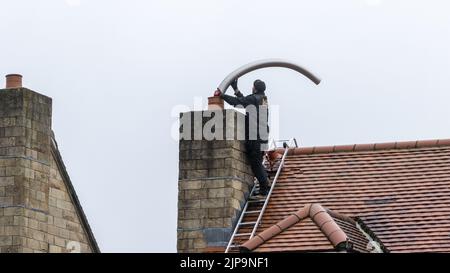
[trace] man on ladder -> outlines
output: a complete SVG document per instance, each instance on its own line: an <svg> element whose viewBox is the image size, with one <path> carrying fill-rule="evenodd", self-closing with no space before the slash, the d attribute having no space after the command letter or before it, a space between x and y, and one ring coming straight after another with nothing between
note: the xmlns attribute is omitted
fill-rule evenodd
<svg viewBox="0 0 450 273"><path fill-rule="evenodd" d="M267 148L269 131L268 120L268 102L265 94L266 86L264 82L260 80L254 81L252 93L251 95L245 96L239 91L236 78L231 85L235 92L235 97L219 93L220 97L225 101L234 107L241 106L246 109L245 128L245 143L247 152L247 156L253 172L259 183L260 187L259 191L254 195L257 197L262 197L267 196L269 189L268 175L263 165L263 160L264 152Z"/></svg>

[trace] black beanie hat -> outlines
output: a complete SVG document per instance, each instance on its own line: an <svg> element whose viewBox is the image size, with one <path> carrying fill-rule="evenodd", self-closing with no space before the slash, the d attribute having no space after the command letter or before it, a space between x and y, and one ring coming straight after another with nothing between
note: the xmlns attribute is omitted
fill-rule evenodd
<svg viewBox="0 0 450 273"><path fill-rule="evenodd" d="M258 79L259 80L255 80L254 83L254 85L255 89L259 92L264 92L266 90L266 86L264 82Z"/></svg>

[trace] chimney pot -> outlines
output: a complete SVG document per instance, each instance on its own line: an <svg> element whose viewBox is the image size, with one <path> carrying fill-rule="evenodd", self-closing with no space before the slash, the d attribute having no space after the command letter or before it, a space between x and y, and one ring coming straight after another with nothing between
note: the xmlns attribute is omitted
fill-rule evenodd
<svg viewBox="0 0 450 273"><path fill-rule="evenodd" d="M208 97L208 110L223 110L224 108L224 100L218 96Z"/></svg>
<svg viewBox="0 0 450 273"><path fill-rule="evenodd" d="M9 74L7 75L6 76L6 88L21 88L22 86L22 75L18 74Z"/></svg>

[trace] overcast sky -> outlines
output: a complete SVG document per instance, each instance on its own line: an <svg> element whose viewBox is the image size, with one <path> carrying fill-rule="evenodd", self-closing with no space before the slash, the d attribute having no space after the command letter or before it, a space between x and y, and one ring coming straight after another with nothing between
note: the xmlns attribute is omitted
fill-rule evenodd
<svg viewBox="0 0 450 273"><path fill-rule="evenodd" d="M280 106L280 135L285 138L296 137L303 146L330 145L424 139L450 138L450 29L449 2L445 0L319 0L315 1L161 0L17 0L0 2L0 74L23 73L25 86L53 98L53 128L68 170L102 252L176 252L178 144L171 136L171 128L175 120L170 114L176 105L192 106L196 97L208 98L226 75L239 66L255 60L267 58L286 58L307 67L323 79L322 85L316 86L297 73L284 69L265 69L251 73L240 80L241 90L248 93L253 79L260 78L266 82L269 103Z"/></svg>

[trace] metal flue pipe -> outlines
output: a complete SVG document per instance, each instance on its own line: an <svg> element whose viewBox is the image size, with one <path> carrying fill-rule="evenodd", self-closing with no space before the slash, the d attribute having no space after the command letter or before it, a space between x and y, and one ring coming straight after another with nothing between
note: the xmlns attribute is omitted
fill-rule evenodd
<svg viewBox="0 0 450 273"><path fill-rule="evenodd" d="M259 69L271 67L282 67L286 68L291 69L298 72L306 77L312 81L317 85L321 82L321 79L305 68L292 62L286 60L280 59L264 59L247 64L237 69L228 75L221 83L218 88L221 92L225 93L228 88L233 81L234 80L248 73Z"/></svg>

